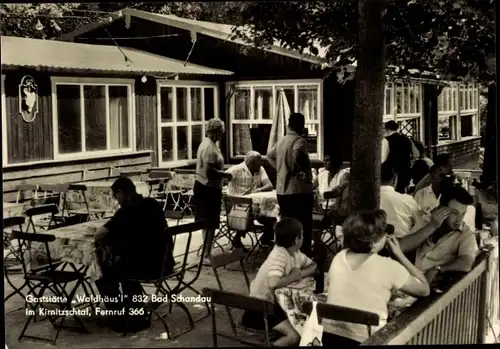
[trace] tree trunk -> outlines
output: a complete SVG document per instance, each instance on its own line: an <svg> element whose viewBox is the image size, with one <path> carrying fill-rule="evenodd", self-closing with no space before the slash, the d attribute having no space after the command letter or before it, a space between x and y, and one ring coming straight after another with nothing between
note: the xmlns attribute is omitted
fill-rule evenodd
<svg viewBox="0 0 500 349"><path fill-rule="evenodd" d="M491 84L488 88L488 98L487 113L485 137L485 149L483 165L483 172L481 179L482 184L489 185L494 181L498 179L496 177L497 175L498 148L497 135L498 127L496 114L497 110L496 105L497 101L496 100L497 97L496 84Z"/></svg>
<svg viewBox="0 0 500 349"><path fill-rule="evenodd" d="M349 212L379 208L380 188L380 172L383 110L384 90L386 81L385 74L385 56L383 14L387 5L387 0L359 0L359 34L360 50L357 64L355 102L355 111L353 129L352 158L350 181Z"/></svg>

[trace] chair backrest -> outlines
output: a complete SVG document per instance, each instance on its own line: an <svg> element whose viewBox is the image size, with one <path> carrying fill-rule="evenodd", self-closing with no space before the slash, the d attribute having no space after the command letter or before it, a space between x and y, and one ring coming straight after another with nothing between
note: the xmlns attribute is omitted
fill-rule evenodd
<svg viewBox="0 0 500 349"><path fill-rule="evenodd" d="M171 171L166 171L152 170L149 174L149 178L152 179L162 179L169 180L173 178Z"/></svg>
<svg viewBox="0 0 500 349"><path fill-rule="evenodd" d="M54 214L52 215L59 213L59 208L54 204L50 204L46 205L41 205L36 207L28 208L25 212L28 217L31 217L39 215L48 214Z"/></svg>
<svg viewBox="0 0 500 349"><path fill-rule="evenodd" d="M19 216L17 216L13 217L3 218L3 227L6 228L10 228L16 226L17 226L21 229L23 224L25 223L25 217Z"/></svg>
<svg viewBox="0 0 500 349"><path fill-rule="evenodd" d="M70 185L66 183L67 184L39 184L39 191L41 191L49 193L63 193L68 191L70 186Z"/></svg>
<svg viewBox="0 0 500 349"><path fill-rule="evenodd" d="M210 262L220 290L223 290L223 286L221 281L217 270L222 267L225 267L235 262L239 262L241 268L244 275L246 286L249 291L250 286L250 282L244 264L244 259L247 255L242 248L236 248L236 249L213 256L210 256Z"/></svg>
<svg viewBox="0 0 500 349"><path fill-rule="evenodd" d="M210 297L211 302L215 304L223 305L242 310L257 311L262 313L266 316L270 315L274 315L275 311L275 304L271 302L246 295L241 294L232 292L226 291L217 290L212 288L203 288L202 294L206 297Z"/></svg>
<svg viewBox="0 0 500 349"><path fill-rule="evenodd" d="M367 326L369 336L371 336L371 326L379 326L379 318L378 314L357 309L329 304L321 302L318 302L316 308L317 309L318 317L333 320L346 322L365 325ZM312 310L312 302L305 302L303 305L303 312L309 315Z"/></svg>
<svg viewBox="0 0 500 349"><path fill-rule="evenodd" d="M269 347L269 337L268 316L275 314L275 304L264 300L237 293L213 289L211 288L203 288L203 295L210 298L212 315L213 346L215 347L217 343L216 320L214 304L224 305L226 308L233 308L250 311L256 311L262 314L265 326L265 346Z"/></svg>
<svg viewBox="0 0 500 349"><path fill-rule="evenodd" d="M33 201L33 200L37 198L38 186L39 185L33 184L20 184L15 187L15 189L17 192L16 204L17 203L23 202L29 200ZM32 192L32 196L28 198L24 197L24 193L26 192L30 192L31 191Z"/></svg>
<svg viewBox="0 0 500 349"><path fill-rule="evenodd" d="M188 260L191 250L191 245L193 234L194 233L201 230L208 229L210 225L210 222L206 220L202 220L196 222L169 227L165 229L165 234L172 237L172 239L167 239L167 247L166 251L174 251L175 245L172 245L178 241L180 236L186 236L183 242L184 247L184 251L182 255L182 260L178 269L176 269L176 273L178 273L178 279L181 280L183 276L188 269ZM193 280L196 280L199 276L201 272L203 264L203 254L201 254L194 271L196 275ZM206 237L203 242L203 249L204 251L207 241ZM189 268L190 271L193 271L193 268ZM165 259L163 266L167 262ZM164 258L168 258L167 254Z"/></svg>

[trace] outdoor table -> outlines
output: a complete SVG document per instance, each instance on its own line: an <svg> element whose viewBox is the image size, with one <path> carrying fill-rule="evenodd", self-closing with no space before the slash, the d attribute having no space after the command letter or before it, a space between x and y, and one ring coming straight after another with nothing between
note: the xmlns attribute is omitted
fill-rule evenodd
<svg viewBox="0 0 500 349"><path fill-rule="evenodd" d="M315 282L313 277L309 277L285 287L275 290L276 299L278 304L285 312L289 321L297 332L302 335L304 325L308 315L302 312L303 304L308 301L326 302L327 298L327 293L329 281L327 272L325 274L325 282L324 293L320 294L314 294ZM388 305L388 322L407 308L411 306L417 299L401 292L397 292L393 296ZM331 326L326 318L322 323L324 327L324 331L329 332L328 329Z"/></svg>
<svg viewBox="0 0 500 349"><path fill-rule="evenodd" d="M6 218L18 216L24 216L25 214L25 210L30 206L30 202L23 203L19 203L3 202L3 218Z"/></svg>
<svg viewBox="0 0 500 349"><path fill-rule="evenodd" d="M253 193L244 196L244 197L251 198L253 202L253 211L255 215L274 218L276 218L279 216L279 207L277 199L277 195L275 190L272 191Z"/></svg>
<svg viewBox="0 0 500 349"><path fill-rule="evenodd" d="M81 182L76 184L84 185L87 187L86 196L90 209L104 210L108 214L113 214L119 207L118 202L113 197L111 187L113 183L112 181L98 181L94 182ZM148 197L149 193L149 185L145 182L134 182L138 194ZM71 190L67 194L67 202L83 202L82 192Z"/></svg>
<svg viewBox="0 0 500 349"><path fill-rule="evenodd" d="M87 230L88 226L97 228L103 225L107 220L101 219L59 228L46 231L40 231L39 234L47 234L54 235L57 239L53 242L49 243L49 247L52 259L57 259L61 258L63 262L71 262L76 265L83 265L87 270L87 275L95 281L101 278L101 270L98 263L94 245L94 234L88 235ZM36 259L37 256L46 257L45 244L36 243L31 245L32 257Z"/></svg>

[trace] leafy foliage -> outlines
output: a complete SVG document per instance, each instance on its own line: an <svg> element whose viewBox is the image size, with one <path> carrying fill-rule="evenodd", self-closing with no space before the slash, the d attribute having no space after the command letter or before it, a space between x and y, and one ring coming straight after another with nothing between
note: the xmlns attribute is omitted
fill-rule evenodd
<svg viewBox="0 0 500 349"><path fill-rule="evenodd" d="M171 14L187 18L230 24L239 24L242 10L246 7L246 2L176 2L154 3L128 3L103 2L99 3L52 3L0 4L0 34L44 39L51 39L70 32L80 27L98 20L103 21L110 21L111 14L127 7L152 12L164 14Z"/></svg>
<svg viewBox="0 0 500 349"><path fill-rule="evenodd" d="M403 76L422 74L425 71L432 71L444 78L478 79L488 83L494 80L495 37L494 0L412 0L408 1L390 0L384 17L386 34L386 54L389 74ZM331 1L251 2L242 14L242 21L248 25L244 30L236 30L234 35L251 40L257 47L278 41L282 46L316 54L319 46L327 49L325 57L334 68L343 69L357 58L359 51L357 0L335 0Z"/></svg>

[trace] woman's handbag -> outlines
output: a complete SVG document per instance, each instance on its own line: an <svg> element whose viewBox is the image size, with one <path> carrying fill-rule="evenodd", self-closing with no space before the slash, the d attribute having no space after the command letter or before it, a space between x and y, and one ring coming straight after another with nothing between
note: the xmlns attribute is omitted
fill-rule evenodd
<svg viewBox="0 0 500 349"><path fill-rule="evenodd" d="M319 324L316 306L317 306L317 302L315 300L312 304L312 310L304 325L304 327L301 339L299 346L322 346L322 342L323 326Z"/></svg>
<svg viewBox="0 0 500 349"><path fill-rule="evenodd" d="M248 231L251 227L252 221L251 209L250 205L239 205L235 204L231 209L228 216L228 228L234 230L244 232Z"/></svg>

